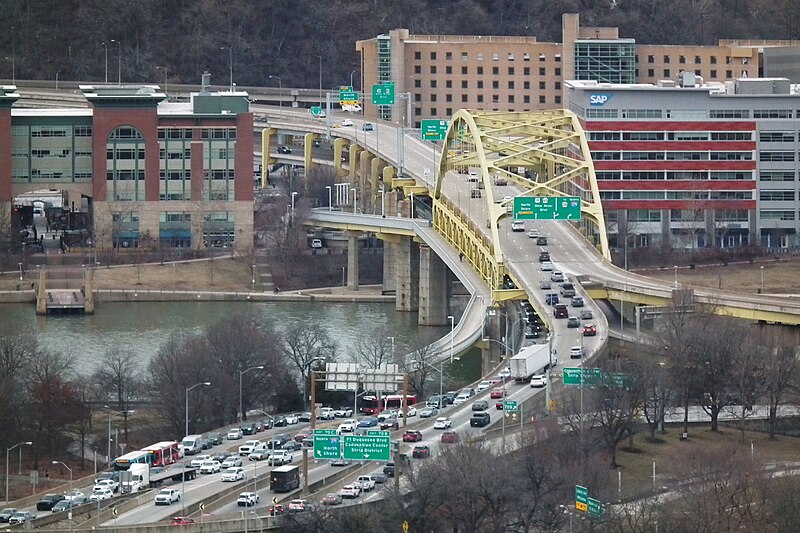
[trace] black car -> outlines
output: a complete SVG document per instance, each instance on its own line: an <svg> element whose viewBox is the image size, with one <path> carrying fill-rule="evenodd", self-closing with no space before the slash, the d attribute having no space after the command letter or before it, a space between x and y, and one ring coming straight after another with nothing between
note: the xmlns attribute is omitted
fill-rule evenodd
<svg viewBox="0 0 800 533"><path fill-rule="evenodd" d="M207 438L210 443L214 446L222 444L224 439L222 434L218 432L213 432L208 434Z"/></svg>
<svg viewBox="0 0 800 533"><path fill-rule="evenodd" d="M299 417L299 421L302 422L310 422L311 420L311 413L309 412L303 412Z"/></svg>
<svg viewBox="0 0 800 533"><path fill-rule="evenodd" d="M268 419L261 422L265 430L272 429L273 427L273 421L272 419Z"/></svg>
<svg viewBox="0 0 800 533"><path fill-rule="evenodd" d="M51 511L54 506L59 502L65 499L65 496L62 494L46 494L36 505L37 511Z"/></svg>
<svg viewBox="0 0 800 533"><path fill-rule="evenodd" d="M286 146L278 146L277 151L278 153L283 154L291 154L292 152L291 148L290 148Z"/></svg>
<svg viewBox="0 0 800 533"><path fill-rule="evenodd" d="M549 252L543 251L544 252L540 252L539 258L539 262L551 261Z"/></svg>
<svg viewBox="0 0 800 533"><path fill-rule="evenodd" d="M255 423L246 423L241 426L242 433L245 435L255 435L257 432L257 427Z"/></svg>
<svg viewBox="0 0 800 533"><path fill-rule="evenodd" d="M443 394L444 403L447 405L452 405L457 394L455 391L450 391Z"/></svg>
<svg viewBox="0 0 800 533"><path fill-rule="evenodd" d="M576 317L573 316L568 318L567 325L568 328L576 328L580 327L580 319Z"/></svg>
<svg viewBox="0 0 800 533"><path fill-rule="evenodd" d="M212 460L218 461L221 463L225 461L228 457L232 457L230 452L222 452L212 455Z"/></svg>
<svg viewBox="0 0 800 533"><path fill-rule="evenodd" d="M547 237L541 236L539 237L538 237L536 241L536 245L541 246L547 246L548 244Z"/></svg>
<svg viewBox="0 0 800 533"><path fill-rule="evenodd" d="M274 424L273 422L274 427L284 427L288 425L287 421L286 421L285 417L281 416L274 418Z"/></svg>
<svg viewBox="0 0 800 533"><path fill-rule="evenodd" d="M476 400L472 405L472 411L483 411L487 410L489 405L487 401L485 400Z"/></svg>
<svg viewBox="0 0 800 533"><path fill-rule="evenodd" d="M480 412L475 412L470 419L470 427L483 427L489 424L491 420L489 412L482 411Z"/></svg>
<svg viewBox="0 0 800 533"><path fill-rule="evenodd" d="M548 293L546 296L546 304L551 305L555 305L559 303L559 298L558 294L554 293Z"/></svg>
<svg viewBox="0 0 800 533"><path fill-rule="evenodd" d="M383 468L383 473L388 477L394 477L395 473L395 463L393 462L388 462Z"/></svg>

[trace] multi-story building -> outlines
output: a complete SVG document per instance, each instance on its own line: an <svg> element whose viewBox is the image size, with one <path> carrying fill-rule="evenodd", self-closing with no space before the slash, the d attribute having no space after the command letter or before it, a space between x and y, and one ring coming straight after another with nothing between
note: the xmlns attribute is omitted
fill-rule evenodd
<svg viewBox="0 0 800 533"><path fill-rule="evenodd" d="M563 83L568 80L592 80L611 83L655 83L663 79L676 79L683 70L703 77L705 81L724 81L742 77L752 78L772 74L764 71L764 51L785 50L799 43L792 41L721 41L715 46L641 45L630 39L620 38L618 28L580 26L578 14L564 14L562 18L562 43L540 42L533 36L414 35L406 29L397 29L367 40L357 41L356 49L361 55L362 86L365 90L365 114L417 127L425 118L447 118L460 108L507 111L526 111L566 107ZM377 108L368 102L371 86L394 81L396 94L410 97L411 117L405 117L409 102L398 96L395 106ZM786 60L779 53L771 55L775 69L785 67Z"/></svg>
<svg viewBox="0 0 800 533"><path fill-rule="evenodd" d="M19 97L14 86L4 86L0 92L0 206L9 206L17 195L41 189L62 190L70 208L87 212L92 222L93 243L100 248L150 246L198 248L207 247L232 247L243 251L253 247L253 120L247 93L202 91L193 95L189 103L168 102L157 86L86 86L80 86L89 105L86 109L22 109L11 106Z"/></svg>
<svg viewBox="0 0 800 533"><path fill-rule="evenodd" d="M627 237L629 246L722 247L756 244L771 247L799 246L800 219L798 215L798 132L800 128L800 96L794 93L788 79L744 79L723 83L704 83L692 73L685 73L681 83L641 84L603 84L592 81L566 81L571 111L577 114L586 130L609 231L619 244Z"/></svg>

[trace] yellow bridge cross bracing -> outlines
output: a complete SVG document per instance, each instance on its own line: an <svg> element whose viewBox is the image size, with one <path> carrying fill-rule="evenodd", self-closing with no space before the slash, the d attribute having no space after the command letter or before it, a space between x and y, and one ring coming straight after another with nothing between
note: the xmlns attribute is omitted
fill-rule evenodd
<svg viewBox="0 0 800 533"><path fill-rule="evenodd" d="M492 187L494 179L502 178L524 189L520 196L548 196L557 197L576 196L581 198L582 229L591 239L594 235L603 257L610 259L605 223L595 174L585 134L576 115L566 110L527 112L490 112L461 109L453 115L442 148L433 194L433 225L476 270L493 290L495 301L517 296L515 291L501 291L506 270L498 232L499 221L510 213L509 202L495 203ZM442 188L445 179L462 179L458 173L478 166L483 187L482 194L488 215L486 236L453 203L444 198Z"/></svg>

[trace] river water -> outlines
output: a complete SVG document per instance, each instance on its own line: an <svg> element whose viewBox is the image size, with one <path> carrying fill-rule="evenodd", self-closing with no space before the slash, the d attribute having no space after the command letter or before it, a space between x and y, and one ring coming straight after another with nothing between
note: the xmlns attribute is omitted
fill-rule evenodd
<svg viewBox="0 0 800 533"><path fill-rule="evenodd" d="M417 325L417 314L396 312L393 303L245 302L137 302L133 303L105 303L97 307L95 315L38 316L32 304L0 304L0 320L12 325L14 329L32 331L42 347L74 356L77 372L88 375L98 367L106 350L116 346L125 346L139 356L142 366L146 365L173 332L199 333L206 327L251 308L261 315L278 330L291 322L320 323L338 344L338 359L348 361L359 336L384 334L394 336L397 349L410 342L414 342L420 333L437 332L441 336L449 332L449 328L421 327Z"/></svg>

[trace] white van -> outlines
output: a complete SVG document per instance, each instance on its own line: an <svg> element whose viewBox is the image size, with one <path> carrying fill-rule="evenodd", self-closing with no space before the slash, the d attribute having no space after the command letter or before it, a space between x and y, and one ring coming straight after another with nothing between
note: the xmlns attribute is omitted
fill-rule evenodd
<svg viewBox="0 0 800 533"><path fill-rule="evenodd" d="M196 454L202 450L202 435L188 435L182 440L181 445L183 451L183 455L186 456Z"/></svg>

